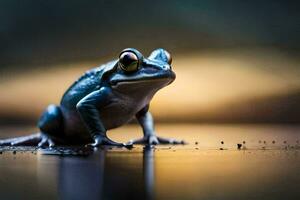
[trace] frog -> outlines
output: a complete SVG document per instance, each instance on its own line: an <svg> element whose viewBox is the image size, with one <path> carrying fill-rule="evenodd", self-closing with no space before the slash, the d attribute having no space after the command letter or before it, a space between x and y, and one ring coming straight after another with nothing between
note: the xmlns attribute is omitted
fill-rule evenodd
<svg viewBox="0 0 300 200"><path fill-rule="evenodd" d="M66 145L84 145L92 147L97 147L105 145L127 147L137 144L151 145L164 144L184 144L183 140L164 138L157 136L154 127L154 119L149 109L151 100L159 90L171 84L175 80L176 75L171 66L172 58L169 52L162 48L155 49L148 57L144 57L137 49L131 48L126 48L120 52L118 58L107 63L91 69L87 71L68 88L62 97L59 105L52 104L48 106L41 116L37 124L39 132L31 135L20 137L0 140L0 145L18 146L25 145L44 147L53 147L61 144ZM114 141L107 136L107 131L124 125L130 123L134 118L141 127L143 131L143 136L138 139L132 139L126 143L122 143Z"/></svg>

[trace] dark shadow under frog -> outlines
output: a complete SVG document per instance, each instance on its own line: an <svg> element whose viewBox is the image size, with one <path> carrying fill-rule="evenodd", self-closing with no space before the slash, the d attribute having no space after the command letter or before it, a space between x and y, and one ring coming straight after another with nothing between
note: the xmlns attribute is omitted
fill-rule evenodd
<svg viewBox="0 0 300 200"><path fill-rule="evenodd" d="M109 145L120 146L125 146L135 144L180 144L184 142L171 139L167 139L156 136L154 129L152 114L148 111L150 102L157 91L173 82L176 76L171 67L171 56L165 49L155 49L148 58L144 58L140 52L133 48L123 49L118 59L92 69L88 71L70 86L63 96L59 106L54 105L50 105L42 115L38 123L40 133L22 137L0 140L0 145L30 145L47 146L51 147L56 144L73 145L82 145L87 144L91 146ZM133 140L126 144L120 143L113 141L107 137L107 130L122 126L132 120L135 116L143 130L144 135L141 139Z"/></svg>

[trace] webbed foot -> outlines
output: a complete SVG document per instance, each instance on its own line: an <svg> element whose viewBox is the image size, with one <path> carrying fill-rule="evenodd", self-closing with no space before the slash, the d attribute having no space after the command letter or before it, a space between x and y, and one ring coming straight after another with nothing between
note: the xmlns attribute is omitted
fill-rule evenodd
<svg viewBox="0 0 300 200"><path fill-rule="evenodd" d="M107 145L121 147L131 148L133 145L131 144L119 143L112 140L107 137L101 135L97 135L95 136L94 137L94 143L88 144L85 146L90 147L98 147L103 145Z"/></svg>
<svg viewBox="0 0 300 200"><path fill-rule="evenodd" d="M143 138L132 140L129 141L128 144L144 144L149 145L166 144L184 144L186 143L182 140L178 140L167 138L158 137L154 135L149 135L151 136L144 136Z"/></svg>
<svg viewBox="0 0 300 200"><path fill-rule="evenodd" d="M41 134L41 140L38 144L38 147L46 147L46 146L50 147L50 148L55 146L55 144L53 140L48 136L45 134Z"/></svg>

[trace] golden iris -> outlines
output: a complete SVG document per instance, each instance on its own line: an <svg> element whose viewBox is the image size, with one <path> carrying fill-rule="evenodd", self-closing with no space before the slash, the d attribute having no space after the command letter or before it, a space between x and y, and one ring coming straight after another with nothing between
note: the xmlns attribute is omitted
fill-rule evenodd
<svg viewBox="0 0 300 200"><path fill-rule="evenodd" d="M131 52L124 52L120 55L119 60L119 61L121 69L127 72L132 72L137 70L138 68L139 61L137 55L135 53Z"/></svg>

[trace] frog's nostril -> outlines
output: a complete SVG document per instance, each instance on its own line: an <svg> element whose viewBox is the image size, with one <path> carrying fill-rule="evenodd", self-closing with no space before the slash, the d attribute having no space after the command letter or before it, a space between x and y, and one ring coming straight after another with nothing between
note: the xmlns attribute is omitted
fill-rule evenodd
<svg viewBox="0 0 300 200"><path fill-rule="evenodd" d="M169 70L170 68L170 66L168 65L163 65L162 69L165 70Z"/></svg>

